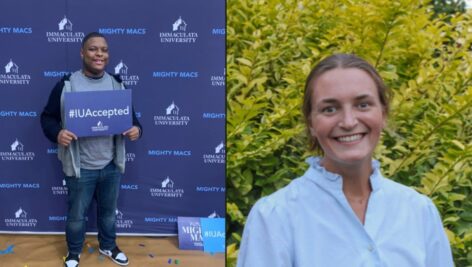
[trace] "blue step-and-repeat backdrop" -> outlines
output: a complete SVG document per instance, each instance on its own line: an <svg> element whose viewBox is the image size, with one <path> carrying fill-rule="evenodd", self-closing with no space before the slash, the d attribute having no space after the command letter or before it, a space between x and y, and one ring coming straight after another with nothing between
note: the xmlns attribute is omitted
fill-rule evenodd
<svg viewBox="0 0 472 267"><path fill-rule="evenodd" d="M67 190L57 155L57 146L45 138L40 127L40 114L54 85L65 75L81 68L80 47L82 39L88 32L97 31L107 36L110 53L110 59L107 71L121 76L125 84L132 89L135 110L144 130L143 138L135 142L127 142L127 163L117 210L117 230L120 234L141 235L168 235L177 234L177 216L204 217L223 217L225 209L225 0L194 1L190 0L53 0L44 1L29 0L1 0L0 5L0 233L63 233L65 228ZM95 207L91 207L88 217L88 232L96 232Z"/></svg>

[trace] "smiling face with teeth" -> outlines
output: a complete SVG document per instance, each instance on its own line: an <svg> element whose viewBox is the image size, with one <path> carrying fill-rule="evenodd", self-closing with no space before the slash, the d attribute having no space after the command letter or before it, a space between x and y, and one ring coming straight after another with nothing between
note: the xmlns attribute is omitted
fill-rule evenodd
<svg viewBox="0 0 472 267"><path fill-rule="evenodd" d="M81 55L83 62L83 71L86 76L93 77L101 77L103 74L109 58L108 47L106 40L102 37L92 37L85 42L81 50Z"/></svg>
<svg viewBox="0 0 472 267"><path fill-rule="evenodd" d="M312 91L311 100L311 112L309 118L309 130L312 137L316 139L324 153L323 164L329 171L334 171L341 166L351 166L355 165L370 166L373 152L379 140L380 134L385 123L386 115L385 108L381 102L376 84L369 74L359 68L336 68L325 72L315 79L309 86Z"/></svg>

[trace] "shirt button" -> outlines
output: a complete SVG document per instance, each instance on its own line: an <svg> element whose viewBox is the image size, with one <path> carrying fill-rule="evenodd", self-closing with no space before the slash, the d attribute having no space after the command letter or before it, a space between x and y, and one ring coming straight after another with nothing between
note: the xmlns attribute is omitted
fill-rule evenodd
<svg viewBox="0 0 472 267"><path fill-rule="evenodd" d="M373 245L369 245L368 248L369 251L372 252L374 251L374 249Z"/></svg>

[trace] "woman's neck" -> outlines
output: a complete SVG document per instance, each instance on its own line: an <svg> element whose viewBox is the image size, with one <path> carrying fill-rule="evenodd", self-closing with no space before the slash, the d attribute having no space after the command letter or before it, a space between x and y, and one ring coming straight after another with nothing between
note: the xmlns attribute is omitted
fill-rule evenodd
<svg viewBox="0 0 472 267"><path fill-rule="evenodd" d="M369 179L373 171L371 159L358 162L351 164L346 164L339 162L334 162L323 158L320 163L325 169L333 173L340 175L343 179L343 190L354 193L368 190L370 193L370 183Z"/></svg>
<svg viewBox="0 0 472 267"><path fill-rule="evenodd" d="M361 222L364 225L368 201L372 188L370 182L370 177L372 173L372 168L371 161L358 164L347 165L341 164L330 164L322 160L321 164L329 171L340 175L343 180L343 185L342 189L345 196L354 212Z"/></svg>

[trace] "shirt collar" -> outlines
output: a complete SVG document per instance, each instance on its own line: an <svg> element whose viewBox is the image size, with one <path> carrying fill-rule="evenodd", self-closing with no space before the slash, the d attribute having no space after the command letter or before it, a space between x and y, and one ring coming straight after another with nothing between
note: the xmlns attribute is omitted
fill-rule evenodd
<svg viewBox="0 0 472 267"><path fill-rule="evenodd" d="M320 163L321 159L320 157L310 157L305 160L309 165L309 167L305 174L306 177L319 185L323 188L334 190L342 190L342 183L343 181L341 176L335 173L330 172L323 167ZM380 170L380 163L376 160L372 160L372 167L373 171L369 179L372 187L372 191L375 192L381 188L381 180L382 176Z"/></svg>

